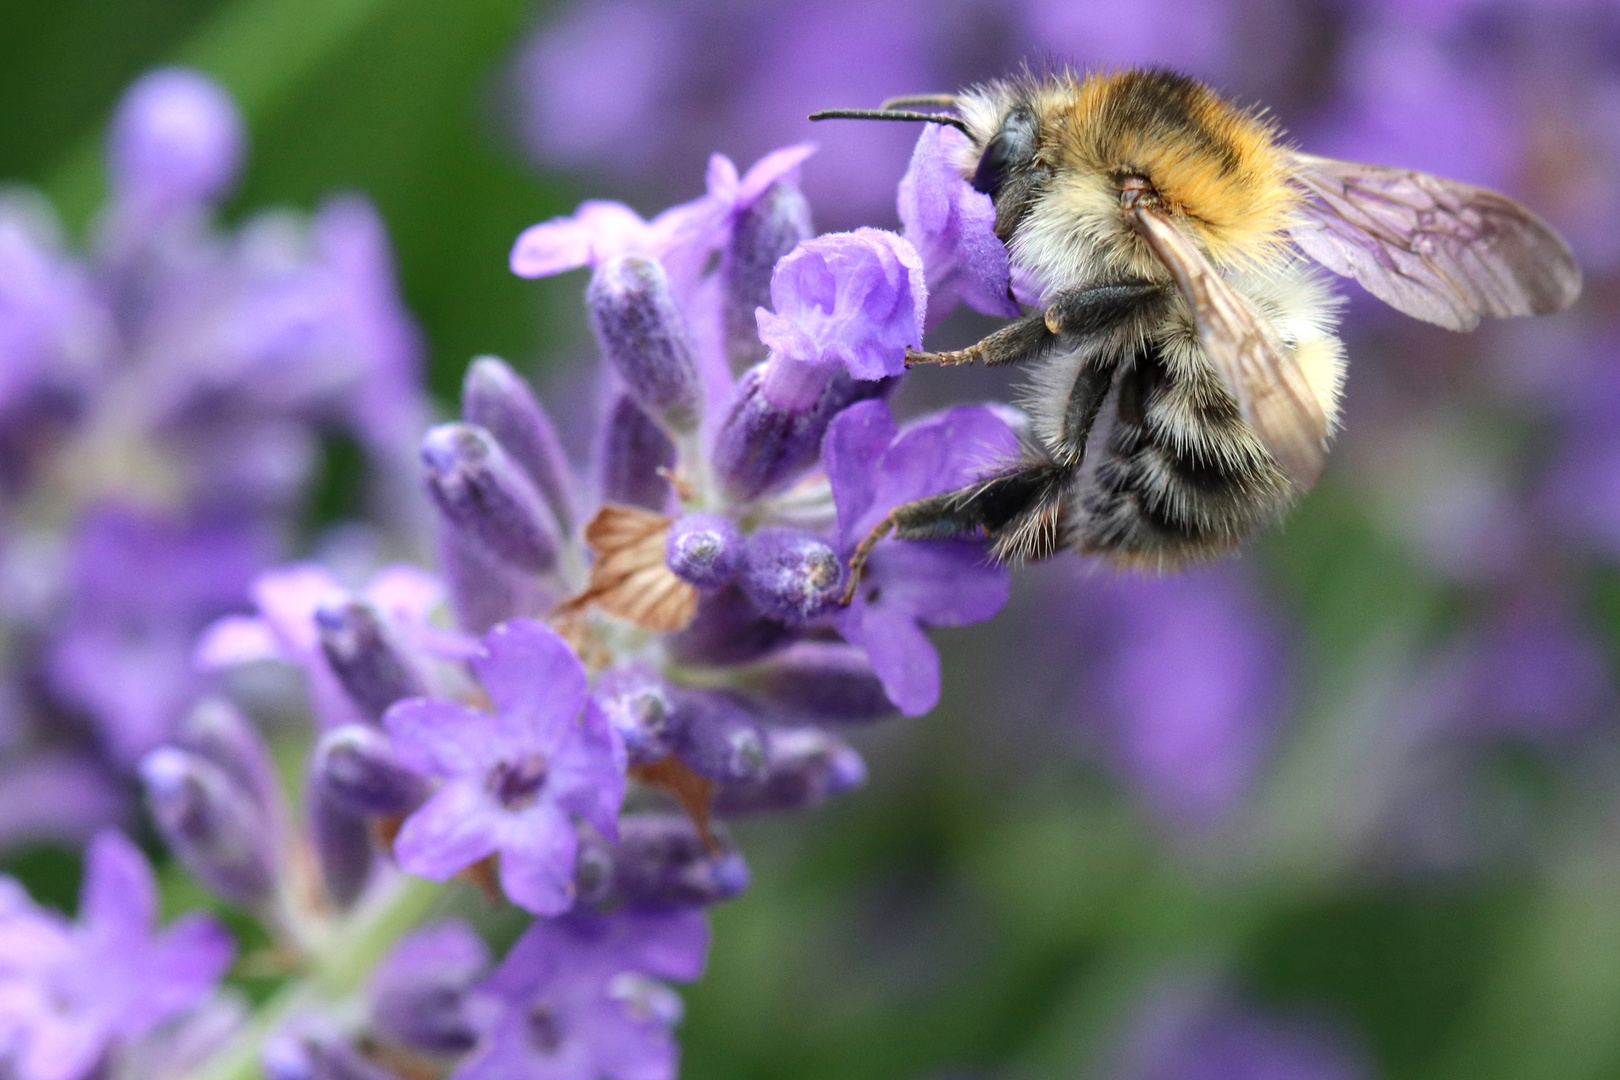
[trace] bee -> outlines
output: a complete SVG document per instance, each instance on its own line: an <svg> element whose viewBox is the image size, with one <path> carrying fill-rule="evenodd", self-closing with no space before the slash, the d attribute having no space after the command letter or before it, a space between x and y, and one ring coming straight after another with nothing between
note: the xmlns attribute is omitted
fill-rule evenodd
<svg viewBox="0 0 1620 1080"><path fill-rule="evenodd" d="M876 110L829 110L811 116L949 124L967 136L962 177L994 201L994 227L1014 266L1030 273L1044 289L1041 307L958 352L908 352L907 365L1022 364L1032 371L1024 403L1031 425L1023 459L961 490L900 505L863 541L851 561L850 596L872 545L890 533L905 540L983 535L999 560L1039 559L1066 547L1124 566L1166 571L1229 553L1284 514L1316 481L1337 419L1346 359L1335 327L1340 302L1313 264L1350 279L1407 315L1462 332L1491 317L1549 313L1568 307L1580 294L1581 274L1565 241L1533 213L1502 194L1420 172L1334 160L1291 149L1269 119L1229 103L1195 79L1164 70L1138 69L1107 73L1018 76L974 86L962 93L892 99Z"/></svg>

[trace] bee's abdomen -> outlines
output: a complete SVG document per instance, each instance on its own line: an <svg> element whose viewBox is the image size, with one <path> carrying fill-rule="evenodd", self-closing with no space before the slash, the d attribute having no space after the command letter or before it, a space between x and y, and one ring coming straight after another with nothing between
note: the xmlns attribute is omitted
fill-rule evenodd
<svg viewBox="0 0 1620 1080"><path fill-rule="evenodd" d="M1114 416L1094 472L1077 490L1066 521L1071 544L1081 552L1129 565L1169 569L1228 553L1286 509L1290 491L1285 478L1245 428L1230 397L1212 382L1171 374L1159 352L1154 349L1120 373Z"/></svg>

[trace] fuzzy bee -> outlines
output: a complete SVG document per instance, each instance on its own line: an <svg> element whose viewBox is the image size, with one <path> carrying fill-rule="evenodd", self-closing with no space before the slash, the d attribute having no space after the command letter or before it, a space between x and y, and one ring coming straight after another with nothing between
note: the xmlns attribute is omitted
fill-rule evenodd
<svg viewBox="0 0 1620 1080"><path fill-rule="evenodd" d="M1027 405L1033 438L1023 460L969 487L900 506L864 541L852 562L851 588L872 545L891 532L904 540L985 534L996 558L1041 559L1066 546L1123 565L1168 570L1233 551L1259 528L1276 520L1316 481L1336 419L1345 358L1335 327L1338 300L1310 262L1351 278L1401 312L1455 330L1471 330L1481 318L1554 312L1574 302L1581 275L1564 240L1531 212L1499 193L1415 171L1338 161L1292 150L1268 120L1233 106L1196 80L1159 69L1104 74L1025 76L982 84L960 94L893 99L876 110L830 110L811 117L926 121L954 126L969 137L961 174L994 201L996 234L1044 289L1044 306L959 352L908 354L907 364L1023 364L1032 367Z"/></svg>

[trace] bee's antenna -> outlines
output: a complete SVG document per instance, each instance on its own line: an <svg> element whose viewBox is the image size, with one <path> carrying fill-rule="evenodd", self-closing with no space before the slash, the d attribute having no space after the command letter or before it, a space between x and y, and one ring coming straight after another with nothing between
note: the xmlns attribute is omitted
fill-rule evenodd
<svg viewBox="0 0 1620 1080"><path fill-rule="evenodd" d="M951 126L971 137L971 132L961 118L949 115L890 109L839 109L825 110L810 114L809 119L813 121L832 119L885 120L892 121L935 123Z"/></svg>

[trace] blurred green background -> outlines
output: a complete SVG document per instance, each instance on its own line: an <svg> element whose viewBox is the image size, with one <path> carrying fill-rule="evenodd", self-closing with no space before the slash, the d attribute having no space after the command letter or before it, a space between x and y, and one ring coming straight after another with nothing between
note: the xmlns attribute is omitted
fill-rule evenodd
<svg viewBox="0 0 1620 1080"><path fill-rule="evenodd" d="M1169 975L1225 980L1258 1005L1339 1024L1365 1053L1369 1073L1400 1080L1589 1080L1620 1075L1620 825L1609 791L1535 755L1501 755L1502 788L1537 814L1529 841L1496 858L1429 874L1379 873L1377 859L1355 848L1358 810L1375 799L1382 724L1394 724L1404 662L1455 616L1455 596L1419 573L1331 479L1261 556L1268 589L1297 616L1298 708L1282 760L1242 830L1193 846L1160 837L1097 770L1058 748L1053 731L1001 730L994 628L944 632L947 708L922 721L898 721L865 741L873 777L867 788L801 820L762 822L738 830L755 872L755 888L717 914L710 976L686 992L684 1076L715 1079L1106 1075L1107 1050L1145 991ZM405 298L427 335L436 398L449 403L470 355L497 352L543 380L542 360L567 357L578 338L577 279L531 284L507 273L506 252L522 227L574 207L586 185L536 173L501 131L500 66L539 12L528 0L8 0L0 5L0 177L44 187L77 230L100 202L99 129L125 85L154 63L194 63L236 93L251 124L251 160L232 207L310 206L333 189L359 189L376 201L393 235ZM1020 575L1010 619L1039 618L1045 570ZM1596 623L1620 640L1620 588L1594 581Z"/></svg>

